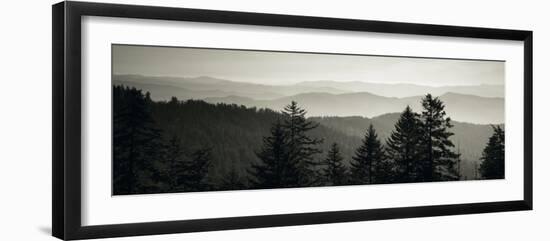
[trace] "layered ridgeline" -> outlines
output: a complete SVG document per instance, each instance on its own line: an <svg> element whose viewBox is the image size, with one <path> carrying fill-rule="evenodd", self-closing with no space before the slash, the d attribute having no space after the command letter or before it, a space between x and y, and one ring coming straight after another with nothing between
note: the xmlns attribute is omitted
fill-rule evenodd
<svg viewBox="0 0 550 241"><path fill-rule="evenodd" d="M447 113L452 116L453 120L479 124L499 124L504 122L504 101L502 97L504 87L497 85L457 86L436 87L406 84L381 84L356 82L313 81L300 83L293 85L279 86L267 85L230 81L208 77L188 78L164 77L150 77L135 75L114 75L113 84L123 84L154 93L152 99L157 100L168 100L173 96L181 100L190 99L202 99L210 103L232 103L249 107L265 108L280 110L292 100L297 101L304 108L308 110L308 116L355 116L374 117L388 113L400 112L408 105L415 110L419 110L421 97L427 93L431 93L445 102Z"/></svg>
<svg viewBox="0 0 550 241"><path fill-rule="evenodd" d="M448 92L485 97L504 97L504 89L502 85L492 85L444 86L438 87L410 84L392 84L374 83L355 81L306 81L295 84L287 85L270 85L249 83L236 80L227 80L205 76L185 78L181 77L159 77L136 75L113 75L114 84L128 84L143 89L154 88L155 98L162 99L166 99L173 96L183 99L213 97L222 97L231 95L259 99L271 99L303 93L310 92L320 92L336 94L355 92L368 92L378 95L388 97L396 97L400 98L412 96L419 96L429 93L438 96Z"/></svg>
<svg viewBox="0 0 550 241"><path fill-rule="evenodd" d="M401 112L407 105L416 111L421 109L420 102L423 96L417 96L402 98L395 98L379 96L366 92L359 92L357 93L331 94L327 93L307 93L270 100L256 100L249 98L234 96L211 98L204 98L205 101L211 103L232 103L252 107L276 109L281 109L288 103L293 100L299 102L307 110L309 116L357 116L374 117L388 113ZM503 123L504 119L504 102L502 98L491 98L453 93L446 93L438 97L445 103L446 112L450 114L454 120L472 123L483 124L496 124Z"/></svg>
<svg viewBox="0 0 550 241"><path fill-rule="evenodd" d="M114 142L115 154L114 159L115 194L173 192L179 190L167 187L177 186L179 178L169 178L182 176L186 183L186 188L179 191L224 190L249 185L250 169L253 164L261 162L259 155L264 145L265 137L272 135L274 123L287 118L278 109L274 110L224 103L214 104L199 100L180 100L173 98L167 101L154 101L155 93L150 94L133 89L115 87L114 96ZM311 138L324 140L315 146L320 150L312 156L314 160L322 160L332 151L336 142L343 166L350 167L357 150L362 144L362 139L371 124L376 131L383 145L394 128L400 113L392 113L371 118L361 117L311 117L307 119L317 126L307 132ZM449 130L456 134L450 137L455 146L452 151L461 154L460 171L460 179L479 179L478 167L483 150L494 130L490 125L479 125L454 122ZM192 160L190 166L178 166L179 160ZM189 173L178 174L177 170L193 170ZM128 174L128 170L140 170L135 173ZM133 162L123 161L134 158ZM136 128L140 131L130 131ZM137 182L141 184L131 185Z"/></svg>

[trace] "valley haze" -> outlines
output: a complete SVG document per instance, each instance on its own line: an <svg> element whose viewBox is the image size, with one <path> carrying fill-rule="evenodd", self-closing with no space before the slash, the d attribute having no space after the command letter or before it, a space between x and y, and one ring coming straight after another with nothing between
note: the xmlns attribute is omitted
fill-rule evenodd
<svg viewBox="0 0 550 241"><path fill-rule="evenodd" d="M225 103L243 105L248 107L269 108L275 110L280 110L292 100L296 101L308 110L308 116L354 116L373 117L388 113L400 112L408 105L414 110L420 110L420 100L426 93L430 93L441 98L447 107L447 113L454 120L478 124L500 124L504 122L504 85L441 86L437 87L421 85L405 84L387 84L360 82L310 81L289 85L271 85L250 83L221 79L205 76L189 78L177 77L165 77L134 75L113 75L113 84L120 84L134 87L151 92L153 100L166 101L173 97L183 100L190 99L200 99L210 103Z"/></svg>

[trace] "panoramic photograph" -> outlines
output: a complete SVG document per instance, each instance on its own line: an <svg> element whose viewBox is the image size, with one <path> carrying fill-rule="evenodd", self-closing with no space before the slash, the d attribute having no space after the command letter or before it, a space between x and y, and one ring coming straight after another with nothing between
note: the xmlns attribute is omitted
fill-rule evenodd
<svg viewBox="0 0 550 241"><path fill-rule="evenodd" d="M496 60L472 60L413 57L291 52L112 44L112 195L121 195L335 186L352 185L367 185L501 179L505 179L505 62Z"/></svg>

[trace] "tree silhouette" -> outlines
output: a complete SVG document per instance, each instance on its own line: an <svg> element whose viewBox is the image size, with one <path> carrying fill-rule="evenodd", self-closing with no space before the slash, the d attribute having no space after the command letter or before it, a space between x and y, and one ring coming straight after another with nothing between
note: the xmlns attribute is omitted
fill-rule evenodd
<svg viewBox="0 0 550 241"><path fill-rule="evenodd" d="M354 184L368 184L375 183L375 173L379 163L385 160L385 154L381 143L375 130L371 124L368 129L362 142L362 145L356 150L355 155L351 164L351 182Z"/></svg>
<svg viewBox="0 0 550 241"><path fill-rule="evenodd" d="M505 172L505 165L504 161L505 155L505 134L503 129L499 126L493 126L494 134L490 137L486 146L483 151L479 171L482 177L486 179L500 179L504 178Z"/></svg>
<svg viewBox="0 0 550 241"><path fill-rule="evenodd" d="M422 148L424 152L423 165L422 164L423 173L422 178L418 181L458 180L455 170L456 161L458 161L459 155L451 150L455 145L448 139L455 134L447 130L453 127L451 120L446 114L443 102L436 97L434 98L431 94L427 94L422 100L422 104L423 110L421 116L423 134L421 140Z"/></svg>
<svg viewBox="0 0 550 241"><path fill-rule="evenodd" d="M165 160L165 171L158 173L166 187L165 190L173 192L192 191L202 191L209 190L211 186L208 179L208 171L211 164L211 159L210 148L201 148L193 152L190 157L185 154L184 149L178 136L175 135L170 138L165 146Z"/></svg>
<svg viewBox="0 0 550 241"><path fill-rule="evenodd" d="M392 160L395 166L395 182L412 182L418 180L421 175L420 171L422 156L420 152L421 150L420 142L421 134L421 125L418 114L413 112L411 108L408 105L401 114L399 119L395 125L395 128L386 142L388 158Z"/></svg>
<svg viewBox="0 0 550 241"><path fill-rule="evenodd" d="M467 177L462 175L462 156L460 146L461 145L457 145L456 152L456 153L458 156L455 161L453 166L455 167L450 170L452 176L454 177L454 180L460 180ZM465 178L464 180L466 180Z"/></svg>
<svg viewBox="0 0 550 241"><path fill-rule="evenodd" d="M373 174L373 183L376 184L380 184L395 183L395 165L393 161L389 159L384 154L383 158L376 162L376 163Z"/></svg>
<svg viewBox="0 0 550 241"><path fill-rule="evenodd" d="M211 186L207 178L208 170L211 162L210 157L210 148L201 148L201 149L194 151L191 156L192 158L188 165L188 169L184 175L184 184L185 191L202 191L209 190Z"/></svg>
<svg viewBox="0 0 550 241"><path fill-rule="evenodd" d="M288 158L287 162L297 165L299 172L297 176L299 186L308 186L317 185L319 181L316 167L320 164L314 161L315 155L321 153L321 150L316 146L322 143L321 139L312 138L306 133L318 127L319 124L309 121L305 117L306 111L298 106L297 102L293 101L288 105L286 106L282 112L284 119L282 126L287 141L286 144L288 151Z"/></svg>
<svg viewBox="0 0 550 241"><path fill-rule="evenodd" d="M323 176L325 185L332 185L334 186L339 185L343 185L347 183L347 168L344 166L342 157L337 143L333 143L330 150L328 152L323 164L325 166L322 171Z"/></svg>
<svg viewBox="0 0 550 241"><path fill-rule="evenodd" d="M258 188L294 187L299 186L298 177L299 172L297 162L289 162L288 155L287 138L281 122L278 119L272 126L270 131L271 135L263 138L263 146L261 150L257 155L261 161L260 163L253 163L250 171L249 171L252 177L250 181L252 185Z"/></svg>
<svg viewBox="0 0 550 241"><path fill-rule="evenodd" d="M157 185L159 180L158 171L154 165L154 161L160 159L160 151L162 147L160 130L156 128L151 115L149 94L143 95L141 91L134 88L115 86L113 89L113 154L113 192L115 195L122 194L131 194L149 192L158 189Z"/></svg>
<svg viewBox="0 0 550 241"><path fill-rule="evenodd" d="M165 153L165 159L167 166L165 182L167 182L169 186L169 190L176 192L181 191L185 191L185 187L184 185L186 176L186 172L189 170L188 157L186 157L183 151L180 138L174 134L166 146Z"/></svg>
<svg viewBox="0 0 550 241"><path fill-rule="evenodd" d="M282 122L278 120L271 126L270 136L264 137L262 149L257 155L261 162L252 164L252 168L248 172L253 176L250 181L253 185L260 188L291 187L310 186L319 184L317 167L319 164L314 161L315 155L322 152L316 147L323 140L312 138L306 133L319 125L305 119L306 111L298 107L297 103L292 100L291 104L286 106L282 112L283 118Z"/></svg>

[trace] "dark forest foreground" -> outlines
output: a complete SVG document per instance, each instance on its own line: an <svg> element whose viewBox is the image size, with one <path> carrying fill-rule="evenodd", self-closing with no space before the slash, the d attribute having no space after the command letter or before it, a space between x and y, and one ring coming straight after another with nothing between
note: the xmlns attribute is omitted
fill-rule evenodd
<svg viewBox="0 0 550 241"><path fill-rule="evenodd" d="M373 120L358 132L356 127L351 133L343 125L334 126L334 119L322 117L306 118L306 111L293 101L283 110L277 111L225 104L211 104L198 100L188 100L152 101L150 95L134 88L113 86L113 195L156 193L301 187L444 181L475 179L495 179L504 178L504 129L500 126L487 126L456 124L446 115L444 102L428 93L422 100L422 110L417 113L408 107L399 114L395 122L377 125ZM458 136L464 146L468 141L467 137L461 137L462 132L477 132L475 128L484 128L487 136L482 139L483 144L463 151L452 139ZM378 132L378 128L389 129L382 135ZM472 158L472 149L480 158Z"/></svg>

